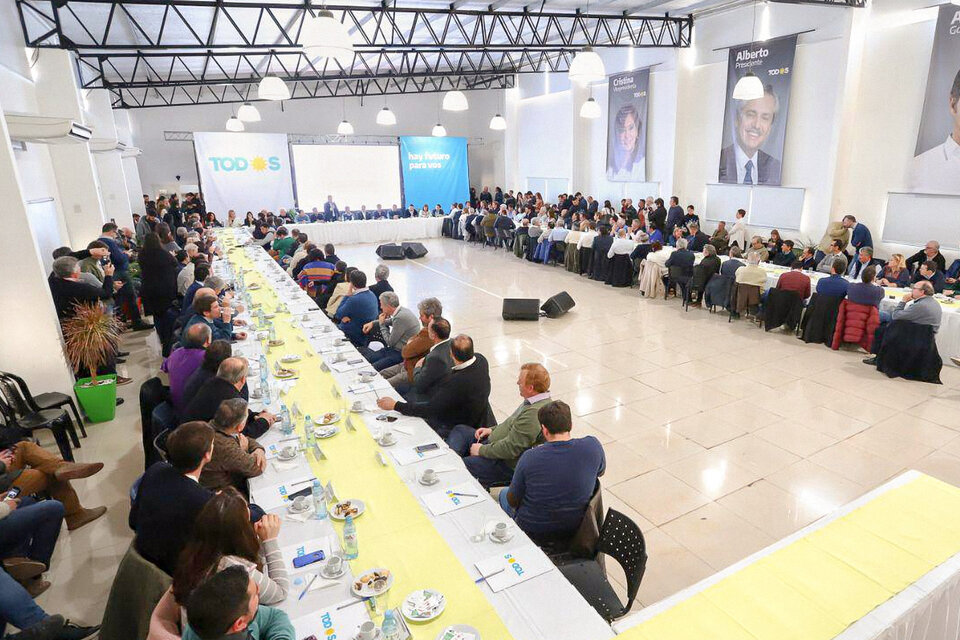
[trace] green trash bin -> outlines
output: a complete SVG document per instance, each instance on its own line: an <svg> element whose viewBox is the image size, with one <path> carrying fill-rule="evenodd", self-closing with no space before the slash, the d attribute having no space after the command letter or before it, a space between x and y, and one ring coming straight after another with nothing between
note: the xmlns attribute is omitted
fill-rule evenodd
<svg viewBox="0 0 960 640"><path fill-rule="evenodd" d="M78 379L74 387L75 394L84 412L91 422L104 422L114 419L116 411L117 386L115 374L105 374L97 377L97 384L92 386L84 386L92 380L88 377Z"/></svg>

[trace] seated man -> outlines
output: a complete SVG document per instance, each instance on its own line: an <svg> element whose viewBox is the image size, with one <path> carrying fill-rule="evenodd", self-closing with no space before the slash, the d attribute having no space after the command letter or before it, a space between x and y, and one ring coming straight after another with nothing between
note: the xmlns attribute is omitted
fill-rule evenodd
<svg viewBox="0 0 960 640"><path fill-rule="evenodd" d="M695 252L701 252L704 246L710 242L710 237L701 230L698 222L691 222L688 227L690 235L687 239L688 247L689 250Z"/></svg>
<svg viewBox="0 0 960 640"><path fill-rule="evenodd" d="M550 401L550 375L540 363L527 363L521 366L517 382L522 402L508 418L493 428L474 428L463 425L456 425L446 440L452 450L464 457L465 466L484 488L489 489L492 485L508 483L512 477L518 460L525 451L542 442L541 429L536 413Z"/></svg>
<svg viewBox="0 0 960 640"><path fill-rule="evenodd" d="M847 266L845 259L841 256L833 261L831 266L832 271L830 277L822 278L817 282L816 291L819 296L831 296L839 298L845 297L850 283L843 276Z"/></svg>
<svg viewBox="0 0 960 640"><path fill-rule="evenodd" d="M31 595L6 572L0 571L0 634L3 634L8 623L20 629L20 633L2 636L7 640L93 640L99 637L100 626L83 627L69 621L59 614L49 615L36 603Z"/></svg>
<svg viewBox="0 0 960 640"><path fill-rule="evenodd" d="M682 267L688 274L692 272L695 260L695 256L693 252L688 249L687 239L679 238L676 244L676 250L672 253L666 261L665 265L668 269L671 267Z"/></svg>
<svg viewBox="0 0 960 640"><path fill-rule="evenodd" d="M292 640L298 636L287 614L277 608L261 605L257 584L242 565L232 565L214 574L200 583L189 596L185 606L187 623L182 633L182 640L225 640L229 638L241 638L245 640ZM151 638L170 640L181 638L178 627L183 614L169 590L156 606L151 619Z"/></svg>
<svg viewBox="0 0 960 640"><path fill-rule="evenodd" d="M442 317L442 305L438 299L433 297L422 299L418 305L419 319L422 327L417 334L408 341L401 350L403 363L384 369L381 373L393 386L399 390L398 385L407 385L412 381L415 366L430 350L434 343L430 338L428 328L432 319Z"/></svg>
<svg viewBox="0 0 960 640"><path fill-rule="evenodd" d="M833 240L830 244L828 250L818 264L816 270L822 273L830 274L834 261L842 260L846 270L847 265L846 257L842 250L843 244L842 240Z"/></svg>
<svg viewBox="0 0 960 640"><path fill-rule="evenodd" d="M791 266L796 259L796 257L793 251L795 245L792 240L784 240L779 251L772 257L771 261L775 264L781 266Z"/></svg>
<svg viewBox="0 0 960 640"><path fill-rule="evenodd" d="M163 363L161 369L168 374L169 380L171 402L176 412L182 412L185 408L184 395L187 381L200 366L203 360L206 348L211 344L212 333L209 326L204 323L195 323L185 331L182 342L186 345L173 351Z"/></svg>
<svg viewBox="0 0 960 640"><path fill-rule="evenodd" d="M942 293L945 285L945 273L937 268L937 263L932 260L921 262L917 271L912 280L913 284L922 281L929 281L933 287L935 293Z"/></svg>
<svg viewBox="0 0 960 640"><path fill-rule="evenodd" d="M21 584L33 598L48 589L51 583L42 579L42 573L50 569L50 563L62 526L64 515L64 506L59 502L53 499L40 501L28 496L24 498L5 498L0 504L0 554L4 571Z"/></svg>
<svg viewBox="0 0 960 640"><path fill-rule="evenodd" d="M380 264L375 269L374 275L375 279L375 283L369 287L370 291L374 293L378 300L378 306L381 294L390 291L390 292L395 291L388 280L390 272L389 267L384 264Z"/></svg>
<svg viewBox="0 0 960 640"><path fill-rule="evenodd" d="M873 249L870 247L862 247L858 252L854 259L850 261L847 270L846 275L855 278L859 277L864 269L870 266L883 266L883 261L873 259Z"/></svg>
<svg viewBox="0 0 960 640"><path fill-rule="evenodd" d="M384 345L382 349L375 351L365 347L360 350L362 355L370 362L377 371L382 371L386 368L403 362L402 348L419 332L419 322L417 317L410 309L400 306L399 298L394 291L386 291L380 295L379 304L382 310L376 320L367 323L361 328L368 340L374 335L379 334L378 339Z"/></svg>
<svg viewBox="0 0 960 640"><path fill-rule="evenodd" d="M211 423L215 431L213 454L201 473L200 484L212 490L218 490L227 486L233 486L245 496L249 497L248 479L262 474L266 466L265 449L253 438L247 438L242 432L246 426L248 411L247 402L241 398L233 398L222 401Z"/></svg>
<svg viewBox="0 0 960 640"><path fill-rule="evenodd" d="M212 459L215 431L205 422L195 421L183 424L169 434L166 441L168 462L159 462L151 466L143 476L131 506L128 522L131 529L135 532L134 547L140 555L171 576L175 570L180 553L190 536L195 518L214 493L199 484L199 479L206 464Z"/></svg>
<svg viewBox="0 0 960 640"><path fill-rule="evenodd" d="M802 272L803 263L799 260L795 260L791 265L791 271L781 274L778 279L777 288L786 291L796 291L804 301L809 298L811 294L811 281L809 277Z"/></svg>
<svg viewBox="0 0 960 640"><path fill-rule="evenodd" d="M537 416L545 443L524 452L517 464L509 488L500 494L500 504L508 514L516 520L517 525L535 541L546 541L569 538L576 532L594 492L598 479L605 472L605 456L602 446L594 436L571 439L572 420L569 406L561 401L553 401L540 408Z"/></svg>
<svg viewBox="0 0 960 640"><path fill-rule="evenodd" d="M436 316L430 323L428 330L428 334L431 346L428 352L422 359L418 361L414 369L412 383L401 383L396 385L396 390L410 402L428 399L432 396L438 385L450 372L454 364L451 353L449 339L451 328L448 320Z"/></svg>
<svg viewBox="0 0 960 640"><path fill-rule="evenodd" d="M742 260L742 253L738 245L734 245L729 248L729 259L723 262L721 266L720 273L723 276L734 277L739 269L744 266L744 262Z"/></svg>
<svg viewBox="0 0 960 640"><path fill-rule="evenodd" d="M330 283L336 271L336 265L326 261L322 251L318 248L313 248L305 258L306 262L301 261L303 266L298 266L294 274L300 287L313 297L317 299L324 287Z"/></svg>
<svg viewBox="0 0 960 640"><path fill-rule="evenodd" d="M762 293L766 285L767 273L759 264L761 260L761 256L759 252L751 250L747 256L747 264L737 269L735 276L736 284L742 284L751 285L759 287Z"/></svg>
<svg viewBox="0 0 960 640"><path fill-rule="evenodd" d="M769 259L769 250L765 245L761 236L753 236L748 251L748 256L750 252L756 252L760 257L760 262L767 262Z"/></svg>
<svg viewBox="0 0 960 640"><path fill-rule="evenodd" d="M232 318L232 308L228 306L221 307L219 300L213 290L200 290L195 297L193 305L194 314L183 327L181 341L181 346L185 346L190 327L196 324L205 324L210 328L213 340L221 339L231 341L234 336Z"/></svg>
<svg viewBox="0 0 960 640"><path fill-rule="evenodd" d="M85 508L81 505L79 497L71 485L70 480L86 478L98 473L104 466L102 462L88 463L67 462L31 441L24 440L15 443L0 451L0 492L6 492L12 487L19 488L23 497L44 493L63 504L65 519L69 531L77 529L101 517L107 511L107 507Z"/></svg>
<svg viewBox="0 0 960 640"><path fill-rule="evenodd" d="M883 288L874 284L876 273L876 266L868 266L862 270L860 276L862 282L856 283L851 283L848 288L846 296L848 301L852 303L878 307L884 296L884 292Z"/></svg>
<svg viewBox="0 0 960 640"><path fill-rule="evenodd" d="M367 341L363 329L364 325L378 318L377 307L377 300L367 287L367 279L365 274L358 269L350 273L349 277L350 287L348 296L340 303L334 316L339 328L356 347L364 347Z"/></svg>
<svg viewBox="0 0 960 640"><path fill-rule="evenodd" d="M882 344L882 336L886 326L894 320L898 320L932 326L934 333L938 332L942 319L942 308L939 302L935 299L933 285L928 281L922 280L913 284L911 289L898 304L892 313L884 311L879 312L881 324L877 331L874 341L875 348ZM862 361L866 364L877 365L877 357L873 356Z"/></svg>
<svg viewBox="0 0 960 640"><path fill-rule="evenodd" d="M181 418L182 422L197 421L209 422L213 419L223 400L242 397L241 390L246 383L248 364L246 358L231 357L223 360L218 369L216 376L204 383L187 406ZM248 410L244 433L247 437L256 438L266 433L276 420L276 416L266 411L255 414Z"/></svg>
<svg viewBox="0 0 960 640"><path fill-rule="evenodd" d="M380 408L388 411L395 410L403 415L422 417L437 433L445 437L456 424L475 428L482 427L486 417L491 384L488 363L482 355L474 353L473 341L469 336L460 334L451 341L451 354L454 364L450 373L439 383L430 399L411 402L397 401L391 398L381 398L376 402Z"/></svg>
<svg viewBox="0 0 960 640"><path fill-rule="evenodd" d="M799 260L801 261L803 270L814 271L818 265L815 257L815 250L811 247L804 247Z"/></svg>
<svg viewBox="0 0 960 640"><path fill-rule="evenodd" d="M194 281L187 289L181 302L181 307L180 318L182 323L185 323L193 313L193 301L197 292L205 287L205 281L210 275L211 268L208 262L200 262L194 266Z"/></svg>
<svg viewBox="0 0 960 640"><path fill-rule="evenodd" d="M324 311L328 317L333 318L342 302L350 293L350 284L349 279L351 274L357 270L356 267L348 266L342 261L337 263L335 272L331 280L324 289L324 292L317 299L318 304ZM342 277L337 277L338 273L342 274ZM339 266L343 265L342 270Z"/></svg>

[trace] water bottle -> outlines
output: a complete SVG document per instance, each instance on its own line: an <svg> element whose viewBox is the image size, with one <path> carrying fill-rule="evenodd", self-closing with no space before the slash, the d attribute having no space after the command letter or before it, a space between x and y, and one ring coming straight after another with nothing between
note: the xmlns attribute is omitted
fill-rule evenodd
<svg viewBox="0 0 960 640"><path fill-rule="evenodd" d="M259 364L259 375L262 386L267 379L268 373L268 364L266 359L265 354L261 353L259 357L258 366Z"/></svg>
<svg viewBox="0 0 960 640"><path fill-rule="evenodd" d="M269 340L271 341L275 341L276 339L276 332L273 323L270 323L269 328Z"/></svg>
<svg viewBox="0 0 960 640"><path fill-rule="evenodd" d="M262 382L262 398L264 409L265 411L272 402L270 385L268 380L264 379Z"/></svg>
<svg viewBox="0 0 960 640"><path fill-rule="evenodd" d="M303 433L301 436L301 444L306 447L308 435L312 430L311 426L312 424L310 415L306 414L304 417L304 426Z"/></svg>
<svg viewBox="0 0 960 640"><path fill-rule="evenodd" d="M381 628L383 640L399 640L401 635L400 631L400 627L394 616L394 610L387 610L384 615L384 619Z"/></svg>
<svg viewBox="0 0 960 640"><path fill-rule="evenodd" d="M289 412L285 404L281 403L281 408L280 412L281 418L281 429L283 434L287 436L291 435L293 432L293 427Z"/></svg>
<svg viewBox="0 0 960 640"><path fill-rule="evenodd" d="M320 479L314 479L312 483L312 494L315 511L314 518L320 520L326 519L328 514L326 508L325 491Z"/></svg>
<svg viewBox="0 0 960 640"><path fill-rule="evenodd" d="M358 556L358 547L357 532L351 515L346 515L343 531L343 548L344 558L348 560L356 559Z"/></svg>

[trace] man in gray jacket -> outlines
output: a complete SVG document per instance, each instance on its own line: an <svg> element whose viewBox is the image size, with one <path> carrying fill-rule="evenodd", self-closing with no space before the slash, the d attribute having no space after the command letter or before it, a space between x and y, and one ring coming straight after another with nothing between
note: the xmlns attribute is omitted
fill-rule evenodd
<svg viewBox="0 0 960 640"><path fill-rule="evenodd" d="M400 306L398 295L392 291L384 291L379 297L381 312L377 320L366 323L362 329L364 334L368 334L379 328L380 340L384 346L382 350L374 351L368 348L361 349L361 354L379 371L403 362L402 350L405 344L420 331L420 323L417 315L407 308Z"/></svg>
<svg viewBox="0 0 960 640"><path fill-rule="evenodd" d="M880 311L881 331L890 321L897 320L932 326L934 333L938 332L942 317L942 308L939 302L933 297L935 292L933 285L928 281L922 280L913 284L911 289L892 312ZM862 360L866 364L875 365L877 360L876 356ZM879 333L875 341L879 339Z"/></svg>

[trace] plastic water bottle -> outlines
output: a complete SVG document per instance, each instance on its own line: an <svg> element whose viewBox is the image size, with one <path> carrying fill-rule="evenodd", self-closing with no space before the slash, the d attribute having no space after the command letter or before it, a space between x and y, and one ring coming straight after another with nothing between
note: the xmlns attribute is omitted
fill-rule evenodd
<svg viewBox="0 0 960 640"><path fill-rule="evenodd" d="M400 627L396 619L395 619L393 610L387 610L384 615L384 619L381 628L383 640L398 640L400 637Z"/></svg>
<svg viewBox="0 0 960 640"><path fill-rule="evenodd" d="M262 400L265 411L272 402L270 385L268 380L264 379L262 382Z"/></svg>
<svg viewBox="0 0 960 640"><path fill-rule="evenodd" d="M312 494L315 511L314 518L320 520L326 519L328 514L326 509L325 490L322 483L319 479L314 479L312 485Z"/></svg>
<svg viewBox="0 0 960 640"><path fill-rule="evenodd" d="M265 386L268 376L268 367L267 360L264 354L262 352L259 358L259 374L261 385L261 387Z"/></svg>
<svg viewBox="0 0 960 640"><path fill-rule="evenodd" d="M312 431L311 426L311 417L308 413L304 417L304 428L303 433L301 437L301 442L305 448L308 440L308 434Z"/></svg>
<svg viewBox="0 0 960 640"><path fill-rule="evenodd" d="M270 323L269 328L269 340L271 341L275 341L276 339L276 332L273 323Z"/></svg>
<svg viewBox="0 0 960 640"><path fill-rule="evenodd" d="M358 541L356 528L351 515L346 515L343 531L343 548L344 558L348 560L356 559L358 556Z"/></svg>
<svg viewBox="0 0 960 640"><path fill-rule="evenodd" d="M291 435L293 432L293 427L289 412L285 404L281 403L281 408L280 412L281 420L281 429L283 434L287 436Z"/></svg>

